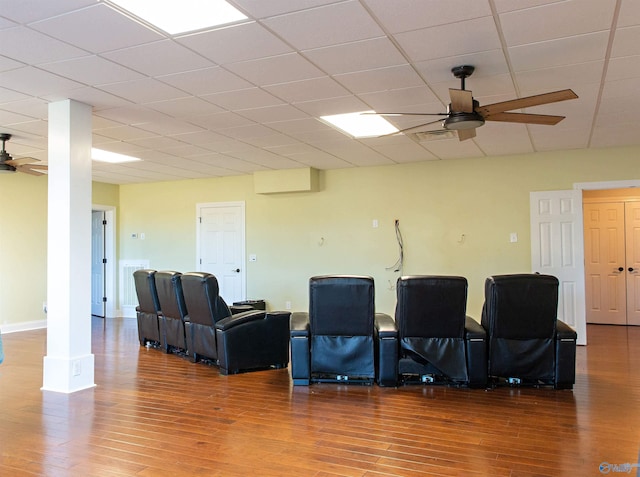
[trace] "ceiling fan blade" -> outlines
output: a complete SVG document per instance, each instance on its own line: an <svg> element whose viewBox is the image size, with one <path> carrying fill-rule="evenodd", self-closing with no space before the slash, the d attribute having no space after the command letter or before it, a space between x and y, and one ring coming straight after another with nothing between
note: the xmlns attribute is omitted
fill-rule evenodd
<svg viewBox="0 0 640 477"><path fill-rule="evenodd" d="M384 113L368 112L363 112L362 115L369 115L388 116L392 117L395 116L449 116L449 113L423 113L401 112L388 112Z"/></svg>
<svg viewBox="0 0 640 477"><path fill-rule="evenodd" d="M46 174L48 170L47 166L39 166L27 164L28 165L21 165L16 167L17 171L28 174L32 175L39 176Z"/></svg>
<svg viewBox="0 0 640 477"><path fill-rule="evenodd" d="M442 119L437 120L411 127L400 130L397 132L392 134L409 133L420 130L426 126L437 123L442 121Z"/></svg>
<svg viewBox="0 0 640 477"><path fill-rule="evenodd" d="M457 130L459 141L470 139L476 136L476 129L474 128L472 129L463 129Z"/></svg>
<svg viewBox="0 0 640 477"><path fill-rule="evenodd" d="M472 92L468 90L449 89L451 101L451 110L454 112L465 112L469 113L473 112L473 101Z"/></svg>
<svg viewBox="0 0 640 477"><path fill-rule="evenodd" d="M28 157L22 157L22 158L7 160L5 163L14 167L16 167L23 164L27 164L37 162L39 162L39 159Z"/></svg>
<svg viewBox="0 0 640 477"><path fill-rule="evenodd" d="M535 114L502 112L500 113L493 114L485 118L485 120L492 121L508 122L530 124L551 125L555 125L565 118L565 116L545 115Z"/></svg>
<svg viewBox="0 0 640 477"><path fill-rule="evenodd" d="M520 109L578 98L578 96L570 89L563 90L506 101L478 107L476 111L486 119L495 114L516 109Z"/></svg>

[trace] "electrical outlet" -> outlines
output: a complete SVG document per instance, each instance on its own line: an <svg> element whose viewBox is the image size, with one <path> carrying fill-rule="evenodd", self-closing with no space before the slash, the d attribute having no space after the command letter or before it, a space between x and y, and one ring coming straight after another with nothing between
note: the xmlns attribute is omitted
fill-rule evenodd
<svg viewBox="0 0 640 477"><path fill-rule="evenodd" d="M285 307L287 310L291 310L291 301L286 301L285 303Z"/></svg>
<svg viewBox="0 0 640 477"><path fill-rule="evenodd" d="M517 233L513 232L514 233L510 233L510 242L513 243L519 242L518 241L518 237Z"/></svg>
<svg viewBox="0 0 640 477"><path fill-rule="evenodd" d="M81 373L81 361L79 360L74 360L72 363L72 372L73 376L79 376Z"/></svg>

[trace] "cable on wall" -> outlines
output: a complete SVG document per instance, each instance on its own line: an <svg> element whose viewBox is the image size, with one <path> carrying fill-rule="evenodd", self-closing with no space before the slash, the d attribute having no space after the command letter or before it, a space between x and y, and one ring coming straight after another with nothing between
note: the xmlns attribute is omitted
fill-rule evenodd
<svg viewBox="0 0 640 477"><path fill-rule="evenodd" d="M398 243L399 251L399 256L396 262L391 266L386 268L386 270L391 270L394 272L399 272L401 277L403 275L404 257L404 252L403 248L404 248L403 240L400 228L400 224L398 218L395 221L395 230L396 238Z"/></svg>

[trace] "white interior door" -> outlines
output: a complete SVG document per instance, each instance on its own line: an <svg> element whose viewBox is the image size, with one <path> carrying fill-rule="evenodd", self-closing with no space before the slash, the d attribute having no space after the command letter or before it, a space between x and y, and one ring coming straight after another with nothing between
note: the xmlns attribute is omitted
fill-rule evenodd
<svg viewBox="0 0 640 477"><path fill-rule="evenodd" d="M214 274L219 282L220 294L228 304L245 299L246 280L245 265L245 207L244 202L236 202L232 203L222 203L198 204L197 209L197 244L198 270Z"/></svg>
<svg viewBox="0 0 640 477"><path fill-rule="evenodd" d="M625 247L625 207L623 202L584 203L585 272L586 282L586 304L587 322L605 324L627 324L627 295Z"/></svg>
<svg viewBox="0 0 640 477"><path fill-rule="evenodd" d="M558 191L530 192L531 243L532 271L556 276L559 281L559 295L558 318L570 325L577 331L578 344L586 345L585 287L584 280L584 250L582 204L582 190L565 190Z"/></svg>
<svg viewBox="0 0 640 477"><path fill-rule="evenodd" d="M105 254L105 211L93 211L92 212L92 248L91 271L91 314L97 316L104 318L105 314L106 299L105 280L106 257Z"/></svg>
<svg viewBox="0 0 640 477"><path fill-rule="evenodd" d="M627 202L625 205L626 249L626 258L625 271L627 278L627 324L632 325L640 325L640 202Z"/></svg>

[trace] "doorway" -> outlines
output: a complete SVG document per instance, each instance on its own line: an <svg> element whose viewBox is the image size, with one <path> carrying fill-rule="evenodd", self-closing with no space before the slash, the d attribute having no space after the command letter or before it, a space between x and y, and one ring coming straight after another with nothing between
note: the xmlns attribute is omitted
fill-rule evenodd
<svg viewBox="0 0 640 477"><path fill-rule="evenodd" d="M116 278L115 269L115 208L110 206L92 205L92 228L91 291L91 314L103 318L116 316L115 302L115 282Z"/></svg>
<svg viewBox="0 0 640 477"><path fill-rule="evenodd" d="M587 322L591 323L625 325L640 325L640 191L635 188L583 191L584 230L585 244L585 281Z"/></svg>

